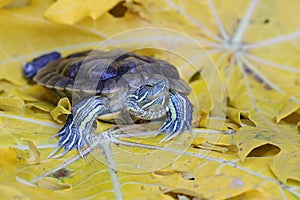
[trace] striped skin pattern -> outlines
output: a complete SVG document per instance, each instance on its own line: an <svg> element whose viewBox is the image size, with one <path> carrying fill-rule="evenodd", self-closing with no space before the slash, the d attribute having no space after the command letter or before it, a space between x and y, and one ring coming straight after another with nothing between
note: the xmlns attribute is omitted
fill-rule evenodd
<svg viewBox="0 0 300 200"><path fill-rule="evenodd" d="M48 158L52 157L60 157L64 155L72 149L76 148L83 158L81 151L82 147L89 144L89 137L93 124L100 113L101 114L108 113L109 109L106 107L107 103L107 98L100 96L96 96L82 101L78 104L73 107L72 114L68 115L66 123L62 129L55 135L52 137L59 137L60 141L58 146L51 152ZM55 156L53 156L63 147L66 149L63 152Z"/></svg>
<svg viewBox="0 0 300 200"><path fill-rule="evenodd" d="M147 83L143 84L137 89L132 89L128 95L127 104L127 109L131 115L135 116L141 119L148 120L157 119L165 115L167 110L166 109L166 103L168 100L168 93L169 89L168 84L168 80L160 77L161 78L154 78L147 80Z"/></svg>
<svg viewBox="0 0 300 200"><path fill-rule="evenodd" d="M191 130L192 116L193 108L191 103L186 96L174 91L169 91L167 79L160 78L159 80L153 79L148 79L149 83L141 86L137 89L131 92L128 97L128 103L127 108L130 113L135 116L139 118L147 120L151 120L159 118L167 114L166 120L162 126L159 130L160 132L164 132L166 135L162 142L167 141L175 137L179 134L187 130Z"/></svg>
<svg viewBox="0 0 300 200"><path fill-rule="evenodd" d="M175 137L179 134L187 130L191 130L192 116L193 109L191 103L186 96L179 93L170 91L170 96L168 104L169 111L167 112L167 116L166 120L159 130L165 133L166 137L160 142L165 142Z"/></svg>
<svg viewBox="0 0 300 200"><path fill-rule="evenodd" d="M176 92L168 91L167 82L164 80L154 81L150 81L151 85L149 83L142 86L128 95L128 109L132 115L142 119L150 120L159 118L167 114L166 120L159 130L160 132L164 132L166 135L162 142L168 141L184 131L191 129L192 114L193 110L192 105L186 96ZM60 140L59 144L53 152L48 157L60 157L64 155L70 150L75 148L78 150L82 157L81 148L89 144L89 137L92 126L98 115L109 113L109 109L107 107L107 98L104 96L96 96L85 100L74 106L72 112L68 117L65 125L54 137L58 136ZM62 147L66 148L63 152L55 156L54 156ZM169 92L169 98L167 98L167 92Z"/></svg>

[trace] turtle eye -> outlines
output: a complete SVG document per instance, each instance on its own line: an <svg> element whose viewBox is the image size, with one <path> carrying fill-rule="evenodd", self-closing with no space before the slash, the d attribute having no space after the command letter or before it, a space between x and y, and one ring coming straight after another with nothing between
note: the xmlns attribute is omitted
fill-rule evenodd
<svg viewBox="0 0 300 200"><path fill-rule="evenodd" d="M149 84L146 84L145 87L149 89L153 88L153 85Z"/></svg>

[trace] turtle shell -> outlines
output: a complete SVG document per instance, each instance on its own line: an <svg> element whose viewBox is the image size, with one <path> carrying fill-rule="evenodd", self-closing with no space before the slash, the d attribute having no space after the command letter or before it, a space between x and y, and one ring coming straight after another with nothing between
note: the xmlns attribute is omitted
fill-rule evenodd
<svg viewBox="0 0 300 200"><path fill-rule="evenodd" d="M191 90L187 83L181 79L177 70L173 65L165 61L156 59L152 57L135 54L135 53L118 49L106 52L95 50L76 53L67 56L56 60L49 63L44 67L38 71L33 80L39 84L55 90L60 96L66 96L70 98L75 91L90 94L110 94L129 87L134 87L136 83L154 76L162 76L168 79L170 89L185 94L189 94Z"/></svg>

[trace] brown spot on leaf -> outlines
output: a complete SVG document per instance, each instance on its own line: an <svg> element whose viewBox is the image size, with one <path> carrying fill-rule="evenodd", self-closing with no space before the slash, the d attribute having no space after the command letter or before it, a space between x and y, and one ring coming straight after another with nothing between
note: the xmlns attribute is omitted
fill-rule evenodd
<svg viewBox="0 0 300 200"><path fill-rule="evenodd" d="M53 177L57 179L63 178L70 177L70 176L72 173L72 171L65 168L64 168L60 170L59 170L52 174L52 178Z"/></svg>
<svg viewBox="0 0 300 200"><path fill-rule="evenodd" d="M270 21L270 19L265 19L264 22L264 24L268 24Z"/></svg>
<svg viewBox="0 0 300 200"><path fill-rule="evenodd" d="M121 18L122 17L123 17L128 9L125 5L124 6L125 1L121 1L117 4L111 9L110 8L109 13L115 17Z"/></svg>

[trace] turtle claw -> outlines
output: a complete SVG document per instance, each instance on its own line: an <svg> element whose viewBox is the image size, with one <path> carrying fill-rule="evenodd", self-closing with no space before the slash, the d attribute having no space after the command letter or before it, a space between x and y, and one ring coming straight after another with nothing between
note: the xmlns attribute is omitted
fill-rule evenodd
<svg viewBox="0 0 300 200"><path fill-rule="evenodd" d="M67 153L70 152L68 151L70 150L66 149L62 152L60 154L54 155L62 148L58 146L55 150L51 152L47 158L49 159L50 158L58 158L63 156Z"/></svg>
<svg viewBox="0 0 300 200"><path fill-rule="evenodd" d="M57 156L53 156L62 148L62 145L58 145L47 157L47 159L54 158Z"/></svg>
<svg viewBox="0 0 300 200"><path fill-rule="evenodd" d="M159 143L167 142L168 141L172 139L180 134L180 132L175 132L177 133L170 134L164 137Z"/></svg>
<svg viewBox="0 0 300 200"><path fill-rule="evenodd" d="M82 159L83 157L84 159L84 156L81 150L82 148L81 143L80 141L77 145L77 149Z"/></svg>
<svg viewBox="0 0 300 200"><path fill-rule="evenodd" d="M47 158L56 158L61 157L68 153L69 151L73 149L77 149L82 157L83 157L83 155L81 151L82 147L85 146L86 142L82 136L82 134L78 128L73 122L73 118L72 114L70 114L67 119L67 121L63 128L56 134L50 138L57 137L59 137L59 143L55 149L49 154ZM62 148L66 149L61 153L56 155L55 155Z"/></svg>
<svg viewBox="0 0 300 200"><path fill-rule="evenodd" d="M52 139L56 137L62 136L64 133L63 129L62 128L59 132L49 138Z"/></svg>
<svg viewBox="0 0 300 200"><path fill-rule="evenodd" d="M183 121L175 120L173 121L166 121L163 125L159 130L162 132L164 132L166 136L160 142L160 143L169 141L183 132L187 130L191 130L191 126L189 122L190 121Z"/></svg>

